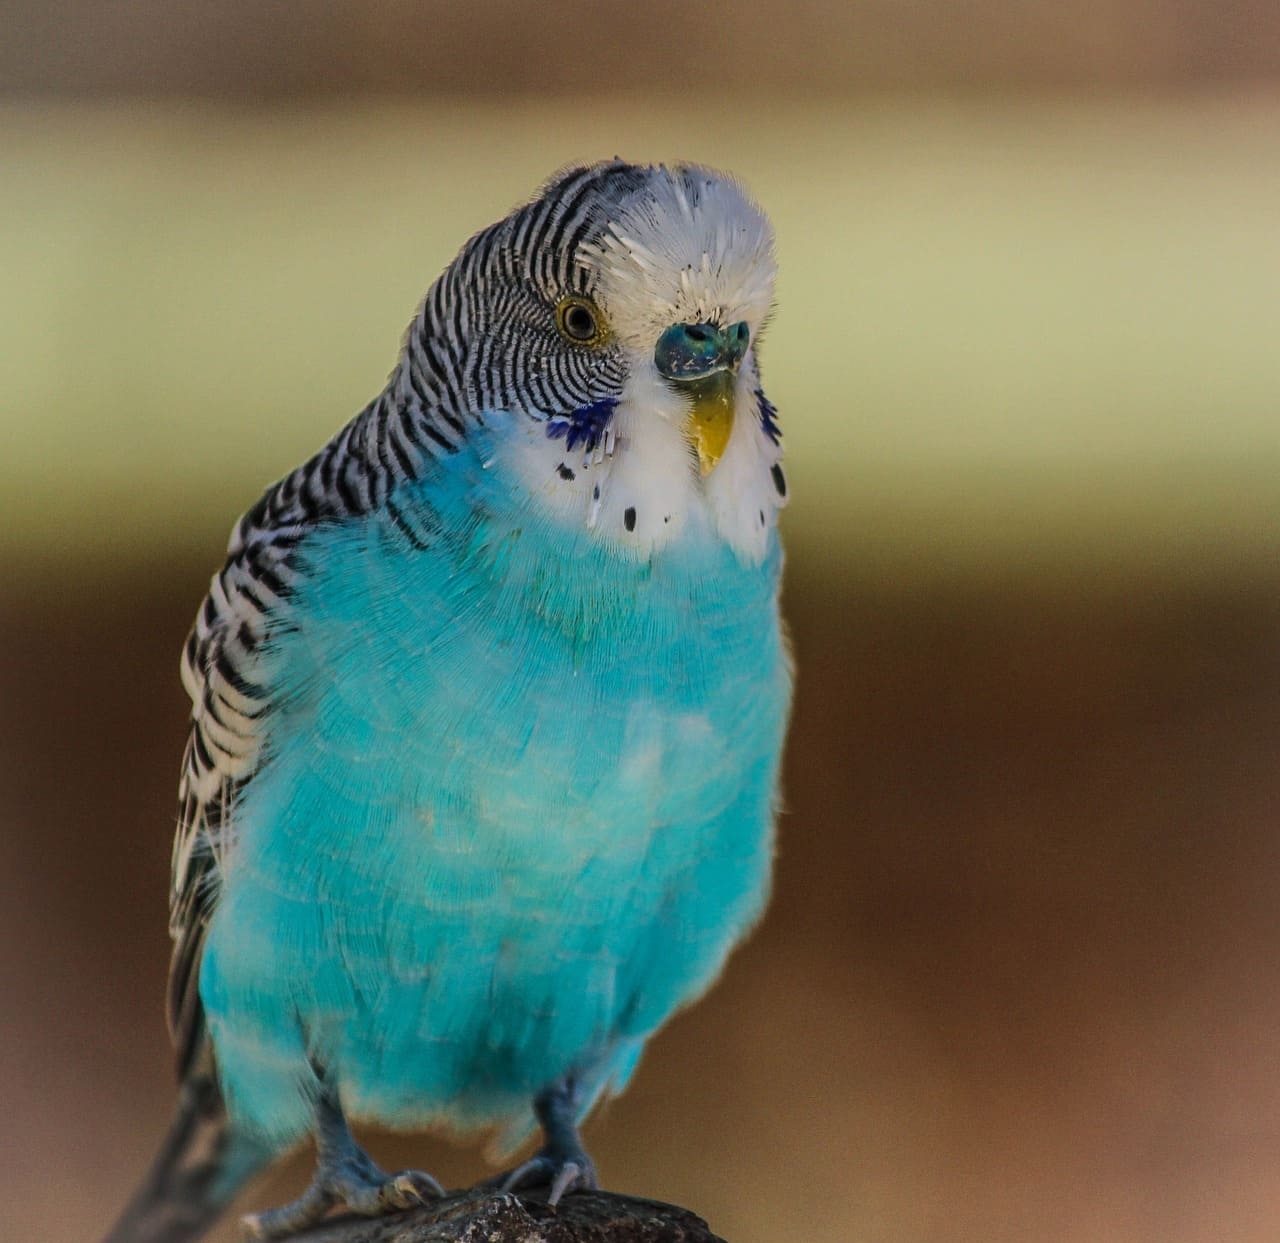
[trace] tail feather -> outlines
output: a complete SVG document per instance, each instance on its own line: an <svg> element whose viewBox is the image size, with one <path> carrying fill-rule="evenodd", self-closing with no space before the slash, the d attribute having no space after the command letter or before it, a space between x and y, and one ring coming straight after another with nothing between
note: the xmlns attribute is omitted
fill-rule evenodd
<svg viewBox="0 0 1280 1243"><path fill-rule="evenodd" d="M242 1187L271 1161L276 1154L263 1144L232 1130L210 1060L206 1055L203 1066L192 1066L183 1082L175 1116L168 1133L144 1180L103 1243L191 1243L203 1236Z"/></svg>

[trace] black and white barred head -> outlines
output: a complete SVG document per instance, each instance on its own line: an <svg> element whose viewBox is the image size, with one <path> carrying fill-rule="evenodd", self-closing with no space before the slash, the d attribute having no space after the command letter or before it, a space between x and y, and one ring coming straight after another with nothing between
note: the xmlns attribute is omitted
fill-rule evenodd
<svg viewBox="0 0 1280 1243"><path fill-rule="evenodd" d="M693 165L643 166L614 161L569 170L552 179L538 195L471 239L432 288L408 335L402 385L407 396L463 417L501 408L548 420L622 394L631 370L651 360L659 333L675 322L747 323L755 335L771 307L775 272L772 228L741 187L727 176Z"/></svg>

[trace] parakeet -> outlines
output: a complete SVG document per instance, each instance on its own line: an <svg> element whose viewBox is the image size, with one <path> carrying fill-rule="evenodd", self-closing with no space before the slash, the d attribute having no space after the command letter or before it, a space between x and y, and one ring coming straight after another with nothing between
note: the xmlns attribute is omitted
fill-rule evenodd
<svg viewBox="0 0 1280 1243"><path fill-rule="evenodd" d="M238 523L184 650L181 675L192 704L172 869L169 1015L182 1084L169 1138L109 1243L196 1239L251 1176L311 1135L317 1144L315 1179L295 1203L245 1219L252 1233L278 1238L338 1207L373 1215L440 1192L427 1173L385 1174L353 1140L348 1117L398 1128L495 1128L510 1149L540 1125L544 1146L497 1185L549 1185L551 1199L597 1183L577 1127L600 1098L623 1090L647 1041L672 1013L704 992L766 903L792 672L779 611L779 512L787 497L777 412L762 392L756 351L775 288L774 236L766 217L732 178L700 166L608 162L570 169L467 243L427 293L384 390L317 455L272 487Z"/></svg>

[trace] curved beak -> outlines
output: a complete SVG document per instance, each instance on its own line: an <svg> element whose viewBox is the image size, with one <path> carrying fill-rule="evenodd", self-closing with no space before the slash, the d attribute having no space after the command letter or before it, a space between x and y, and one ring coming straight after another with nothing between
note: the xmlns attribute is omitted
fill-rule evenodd
<svg viewBox="0 0 1280 1243"><path fill-rule="evenodd" d="M697 456L701 473L704 477L713 470L725 451L733 428L736 373L750 343L750 327L741 321L724 329L712 323L674 324L662 333L655 348L655 364L659 372L689 399L690 409L684 428L685 434Z"/></svg>

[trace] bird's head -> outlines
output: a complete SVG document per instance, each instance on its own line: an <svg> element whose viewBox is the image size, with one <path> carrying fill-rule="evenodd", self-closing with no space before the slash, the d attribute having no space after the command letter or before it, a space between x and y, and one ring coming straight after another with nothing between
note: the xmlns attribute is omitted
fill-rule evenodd
<svg viewBox="0 0 1280 1243"><path fill-rule="evenodd" d="M755 354L759 334L772 305L775 270L772 228L735 180L697 165L635 165L614 161L569 170L552 180L539 195L472 239L432 289L407 341L404 385L461 420L500 410L522 415L543 448L526 467L556 475L553 486L570 508L583 493L590 526L611 503L625 516L625 531L638 536L683 517L690 496L721 497L720 510L746 473L774 481L766 523L764 506L748 495L755 525L766 526L783 495L773 411L760 393ZM645 493L645 523L636 502L636 493Z"/></svg>

